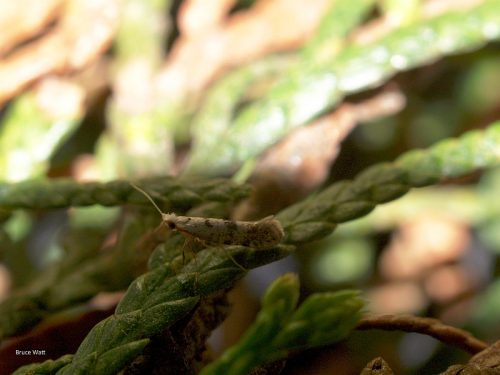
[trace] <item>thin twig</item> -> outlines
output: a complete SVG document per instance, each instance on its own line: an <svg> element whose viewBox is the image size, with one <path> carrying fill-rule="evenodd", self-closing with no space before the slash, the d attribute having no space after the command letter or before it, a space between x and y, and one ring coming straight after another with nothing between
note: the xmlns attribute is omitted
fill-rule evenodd
<svg viewBox="0 0 500 375"><path fill-rule="evenodd" d="M414 332L428 335L444 343L455 346L471 354L475 354L487 348L488 344L472 336L470 333L458 328L446 325L437 319L407 315L382 315L378 316L370 316L362 318L356 329L360 330L377 329L393 331L394 330L399 330L407 332Z"/></svg>

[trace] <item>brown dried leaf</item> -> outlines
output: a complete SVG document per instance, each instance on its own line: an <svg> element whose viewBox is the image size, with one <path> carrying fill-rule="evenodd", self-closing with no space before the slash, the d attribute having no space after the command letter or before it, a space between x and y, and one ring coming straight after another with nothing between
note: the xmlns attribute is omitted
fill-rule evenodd
<svg viewBox="0 0 500 375"><path fill-rule="evenodd" d="M234 67L266 55L272 52L295 48L301 44L310 37L318 25L330 2L326 0L311 0L306 2L302 0L261 0L248 10L239 12L229 17L227 21L218 25L210 24L211 31L200 33L181 35L174 45L168 59L161 72L158 89L166 98L177 98L182 95L196 94L206 87L211 80L219 73L228 68ZM216 16L221 22L223 18L220 13Z"/></svg>
<svg viewBox="0 0 500 375"><path fill-rule="evenodd" d="M178 23L180 32L186 37L192 38L211 31L220 27L228 13L236 1L234 0L212 0L209 2L205 0L186 0L181 4L178 15Z"/></svg>
<svg viewBox="0 0 500 375"><path fill-rule="evenodd" d="M73 71L84 67L109 47L118 25L118 0L74 0L68 2L61 19L55 28L39 39L20 48L5 60L0 63L0 105L17 94L32 82L45 75L52 73Z"/></svg>
<svg viewBox="0 0 500 375"><path fill-rule="evenodd" d="M22 0L8 1L0 1L0 30L3 30L0 34L0 56L18 43L37 34L42 31L45 26L55 19L62 9L63 0Z"/></svg>

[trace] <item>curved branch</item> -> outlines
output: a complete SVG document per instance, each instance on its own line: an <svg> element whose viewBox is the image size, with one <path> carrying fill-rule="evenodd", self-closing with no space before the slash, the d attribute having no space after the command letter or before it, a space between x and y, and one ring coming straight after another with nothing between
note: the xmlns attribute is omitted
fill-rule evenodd
<svg viewBox="0 0 500 375"><path fill-rule="evenodd" d="M377 329L390 331L397 330L408 332L413 332L428 335L442 342L459 348L471 354L475 354L487 348L488 344L474 337L470 333L458 328L446 325L437 319L407 315L378 315L376 316L369 316L362 318L356 329L361 330Z"/></svg>

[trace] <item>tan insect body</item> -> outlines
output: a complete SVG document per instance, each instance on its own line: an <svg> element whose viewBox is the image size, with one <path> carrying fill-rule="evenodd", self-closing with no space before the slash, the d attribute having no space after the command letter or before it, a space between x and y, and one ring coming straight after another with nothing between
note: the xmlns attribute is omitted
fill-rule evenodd
<svg viewBox="0 0 500 375"><path fill-rule="evenodd" d="M132 184L138 190L144 194L152 203L161 214L163 222L167 224L170 229L178 231L186 236L195 238L207 245L242 245L264 250L277 246L284 237L284 232L280 222L271 215L258 221L236 221L213 218L178 216L172 213L168 214L163 213L149 195L143 190Z"/></svg>

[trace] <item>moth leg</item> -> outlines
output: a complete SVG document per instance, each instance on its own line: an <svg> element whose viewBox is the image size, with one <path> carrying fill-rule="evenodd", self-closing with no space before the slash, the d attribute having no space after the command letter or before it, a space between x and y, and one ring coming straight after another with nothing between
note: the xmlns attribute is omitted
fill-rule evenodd
<svg viewBox="0 0 500 375"><path fill-rule="evenodd" d="M193 260L194 264L196 270L199 270L198 257L196 256L196 252L191 249L191 251L190 251L193 256ZM195 274L195 289L198 290L199 286L199 276L200 272L196 271ZM192 236L190 236L190 238L193 244L197 242L202 244L204 245L203 240L202 242L199 238Z"/></svg>
<svg viewBox="0 0 500 375"><path fill-rule="evenodd" d="M184 266L186 263L186 253L189 253L191 259L194 259L195 263L196 261L196 253L193 251L192 246L194 242L194 239L189 236L185 236L185 240L181 250L182 252L182 262Z"/></svg>
<svg viewBox="0 0 500 375"><path fill-rule="evenodd" d="M238 263L230 253L225 246L221 246L222 249L225 253L228 258L239 268L243 271L246 272L248 272L248 269L247 269Z"/></svg>
<svg viewBox="0 0 500 375"><path fill-rule="evenodd" d="M198 269L198 260L195 252L192 247L196 240L198 240L197 238L190 235L186 233L181 233L185 238L181 251L182 253L182 267L186 265L186 253L189 253L190 257L194 263L196 269ZM197 291L199 284L199 271L195 271L195 278L194 287Z"/></svg>
<svg viewBox="0 0 500 375"><path fill-rule="evenodd" d="M175 274L179 274L189 261L188 256L187 258L186 253L190 253L192 259L193 257L196 261L196 254L191 250L189 249L191 248L190 243L192 243L192 239L188 237L185 237L181 247L180 252L182 255L181 259L176 258L174 262L172 263L174 267L174 270Z"/></svg>

